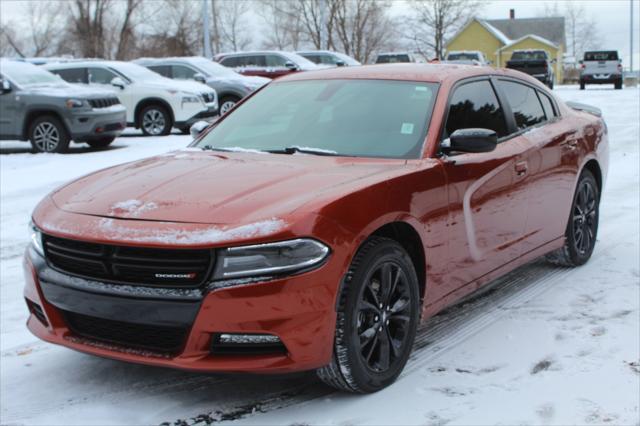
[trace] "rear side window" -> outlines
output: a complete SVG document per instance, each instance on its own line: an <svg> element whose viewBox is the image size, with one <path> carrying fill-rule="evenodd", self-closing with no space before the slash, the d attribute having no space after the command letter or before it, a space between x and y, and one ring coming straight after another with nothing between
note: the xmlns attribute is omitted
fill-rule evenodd
<svg viewBox="0 0 640 426"><path fill-rule="evenodd" d="M170 67L171 66L163 65L156 65L152 66L147 67L153 71L163 76L168 78L172 78Z"/></svg>
<svg viewBox="0 0 640 426"><path fill-rule="evenodd" d="M525 129L545 121L545 114L535 89L522 84L509 81L499 81L500 86L508 101L513 112L517 128L520 129Z"/></svg>
<svg viewBox="0 0 640 426"><path fill-rule="evenodd" d="M301 56L316 64L324 63L323 62L324 57L319 55L313 54L302 54Z"/></svg>
<svg viewBox="0 0 640 426"><path fill-rule="evenodd" d="M240 65L239 57L225 57L227 58L223 58L220 62L220 64L224 66L233 68L235 67L239 67Z"/></svg>
<svg viewBox="0 0 640 426"><path fill-rule="evenodd" d="M541 92L538 92L539 98L542 104L547 120L549 120L553 119L556 115L551 101L548 96Z"/></svg>
<svg viewBox="0 0 640 426"><path fill-rule="evenodd" d="M446 126L446 137L452 134L455 130L469 128L483 128L493 130L497 133L498 137L502 137L508 134L504 113L501 107L491 84L488 80L483 80L464 84L456 89L451 99Z"/></svg>
<svg viewBox="0 0 640 426"><path fill-rule="evenodd" d="M598 52L585 52L584 59L586 61L599 61L618 60L618 55L617 51L602 51Z"/></svg>
<svg viewBox="0 0 640 426"><path fill-rule="evenodd" d="M266 55L266 66L269 67L277 67L275 68L285 67L287 60L283 57L279 55Z"/></svg>
<svg viewBox="0 0 640 426"><path fill-rule="evenodd" d="M243 66L250 67L265 67L266 65L265 57L262 55L251 55L253 56L248 56L242 57L242 61L241 65Z"/></svg>
<svg viewBox="0 0 640 426"><path fill-rule="evenodd" d="M87 84L86 69L84 68L75 68L71 69L50 70L55 74L59 75L61 78L70 83L82 83Z"/></svg>

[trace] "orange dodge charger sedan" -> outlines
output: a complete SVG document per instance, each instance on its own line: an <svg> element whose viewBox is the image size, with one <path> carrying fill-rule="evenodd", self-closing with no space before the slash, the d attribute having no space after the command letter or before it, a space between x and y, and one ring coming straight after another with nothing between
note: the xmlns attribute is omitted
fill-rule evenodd
<svg viewBox="0 0 640 426"><path fill-rule="evenodd" d="M590 258L596 241L599 201L608 166L607 128L596 107L562 102L537 80L516 71L460 65L398 64L332 69L293 74L266 85L196 136L189 148L97 171L55 190L39 203L32 216L31 239L24 261L29 330L43 340L91 354L131 362L193 370L269 373L314 370L329 385L351 392L374 392L394 382L409 358L418 323L498 277L540 256L566 266L580 266Z"/></svg>

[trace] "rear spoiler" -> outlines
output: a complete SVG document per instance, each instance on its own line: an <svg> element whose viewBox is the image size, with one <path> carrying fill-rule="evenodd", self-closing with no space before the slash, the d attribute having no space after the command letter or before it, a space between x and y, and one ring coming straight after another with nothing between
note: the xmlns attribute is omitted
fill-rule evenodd
<svg viewBox="0 0 640 426"><path fill-rule="evenodd" d="M575 110L581 111L589 113L598 117L602 117L602 113L601 109L598 108L593 106L581 103L569 101L568 102L567 100L566 105Z"/></svg>

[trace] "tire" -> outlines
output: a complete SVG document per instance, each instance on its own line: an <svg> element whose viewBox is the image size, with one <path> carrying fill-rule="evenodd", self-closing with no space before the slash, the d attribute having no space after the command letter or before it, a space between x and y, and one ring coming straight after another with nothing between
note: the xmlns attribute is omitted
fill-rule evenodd
<svg viewBox="0 0 640 426"><path fill-rule="evenodd" d="M168 135L171 131L173 123L170 114L164 106L157 104L152 104L143 108L139 113L138 122L142 131L145 136L161 136Z"/></svg>
<svg viewBox="0 0 640 426"><path fill-rule="evenodd" d="M226 95L228 96L224 96L220 99L219 106L220 104L219 112L220 116L226 114L229 110L235 106L235 104L241 100L241 98L236 96L230 95Z"/></svg>
<svg viewBox="0 0 640 426"><path fill-rule="evenodd" d="M333 354L330 364L317 370L318 377L328 385L340 390L355 393L369 393L378 391L392 384L404 368L411 351L419 318L420 300L417 276L409 255L396 241L386 238L374 237L365 241L353 260L338 298L337 320ZM390 297L385 293L392 288ZM383 273L387 276L386 280L382 278ZM364 335L364 343L360 343Z"/></svg>
<svg viewBox="0 0 640 426"><path fill-rule="evenodd" d="M588 170L583 170L577 185L572 204L569 220L565 234L565 243L562 248L550 253L546 257L551 263L562 266L573 267L585 264L591 256L595 247L598 226L600 194L596 180L592 173Z"/></svg>
<svg viewBox="0 0 640 426"><path fill-rule="evenodd" d="M109 136L111 137L106 137L85 142L92 148L97 149L102 149L107 147L115 140L115 136Z"/></svg>
<svg viewBox="0 0 640 426"><path fill-rule="evenodd" d="M617 81L619 82L614 83L615 90L621 90L622 88L622 81Z"/></svg>
<svg viewBox="0 0 640 426"><path fill-rule="evenodd" d="M585 83L584 81L580 81L580 90L585 90Z"/></svg>
<svg viewBox="0 0 640 426"><path fill-rule="evenodd" d="M70 141L70 137L63 123L56 117L52 115L43 115L32 121L29 127L28 135L33 149L36 152L62 153L67 151Z"/></svg>

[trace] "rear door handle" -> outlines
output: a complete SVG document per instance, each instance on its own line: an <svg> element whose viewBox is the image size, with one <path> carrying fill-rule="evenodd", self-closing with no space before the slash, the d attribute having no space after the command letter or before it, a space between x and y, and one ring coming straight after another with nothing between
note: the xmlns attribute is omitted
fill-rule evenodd
<svg viewBox="0 0 640 426"><path fill-rule="evenodd" d="M521 161L516 163L515 164L515 169L517 176L523 176L527 173L528 169L528 163L525 161Z"/></svg>

